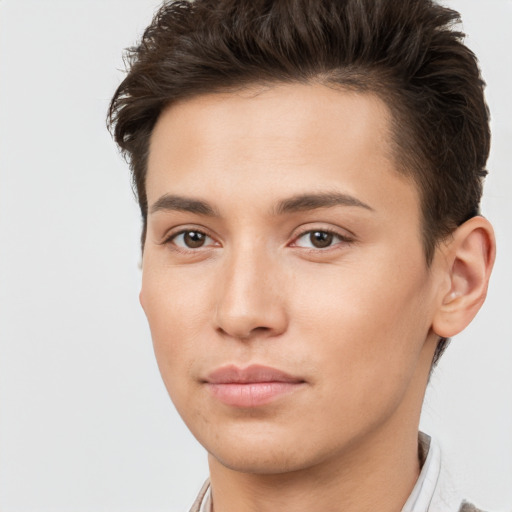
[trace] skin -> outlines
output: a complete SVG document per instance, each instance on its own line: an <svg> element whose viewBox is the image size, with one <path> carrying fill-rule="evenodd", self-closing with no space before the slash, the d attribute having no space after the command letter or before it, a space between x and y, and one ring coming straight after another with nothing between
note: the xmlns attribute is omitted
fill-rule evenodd
<svg viewBox="0 0 512 512"><path fill-rule="evenodd" d="M374 95L335 90L319 84L291 84L199 96L171 106L162 113L152 134L146 186L150 209L143 261L143 280L140 299L150 324L156 357L167 391L188 427L208 452L215 512L246 511L399 511L418 477L417 434L420 412L438 336L452 336L468 324L483 300L494 255L492 230L484 218L471 219L438 249L429 269L422 246L419 193L411 180L397 173L389 138L390 110ZM259 407L232 407L217 400L205 382L212 371L228 364L243 368L255 363L276 368L301 379L297 388ZM345 194L345 203L275 212L277 204L303 194ZM214 211L188 211L191 204L168 199L172 196L202 201Z"/></svg>

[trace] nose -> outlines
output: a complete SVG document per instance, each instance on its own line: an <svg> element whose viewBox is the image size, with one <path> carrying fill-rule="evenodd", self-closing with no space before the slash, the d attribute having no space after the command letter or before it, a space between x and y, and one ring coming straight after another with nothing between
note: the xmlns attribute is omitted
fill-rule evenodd
<svg viewBox="0 0 512 512"><path fill-rule="evenodd" d="M244 251L238 251L225 260L223 271L218 275L219 290L215 313L216 329L224 335L241 340L247 340L261 337L265 338L278 336L286 330L288 323L282 279L282 274L277 267L276 258L271 255L263 255L261 251L248 248Z"/></svg>

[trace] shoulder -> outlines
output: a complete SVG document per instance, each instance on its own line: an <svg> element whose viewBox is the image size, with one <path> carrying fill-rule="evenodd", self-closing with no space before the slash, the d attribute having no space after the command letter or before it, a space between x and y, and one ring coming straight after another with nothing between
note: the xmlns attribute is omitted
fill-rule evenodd
<svg viewBox="0 0 512 512"><path fill-rule="evenodd" d="M209 501L206 497L209 490L210 482L208 478L204 483L197 497L189 511L190 512L200 512L210 510L210 505Z"/></svg>
<svg viewBox="0 0 512 512"><path fill-rule="evenodd" d="M485 512L480 509L479 509L470 503L466 501L464 501L461 506L459 510L459 512Z"/></svg>

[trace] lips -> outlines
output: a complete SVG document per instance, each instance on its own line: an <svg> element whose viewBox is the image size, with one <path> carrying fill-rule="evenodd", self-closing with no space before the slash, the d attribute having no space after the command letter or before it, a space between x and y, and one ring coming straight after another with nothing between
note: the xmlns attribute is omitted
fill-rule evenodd
<svg viewBox="0 0 512 512"><path fill-rule="evenodd" d="M300 389L305 385L305 380L274 368L258 365L253 365L246 368L239 368L233 365L229 365L215 370L209 374L204 381L212 396L227 405L235 407L255 407L264 405Z"/></svg>

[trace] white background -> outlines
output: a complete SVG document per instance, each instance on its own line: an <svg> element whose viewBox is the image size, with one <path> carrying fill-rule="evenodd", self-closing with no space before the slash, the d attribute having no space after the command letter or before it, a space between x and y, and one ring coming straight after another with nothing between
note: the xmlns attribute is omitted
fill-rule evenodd
<svg viewBox="0 0 512 512"><path fill-rule="evenodd" d="M207 474L205 454L185 428L168 400L154 361L148 328L137 300L140 279L138 210L131 192L127 165L121 160L104 126L109 98L122 77L122 49L134 43L158 6L156 0L0 0L0 512L185 511ZM494 135L483 209L496 227L499 251L488 300L477 320L454 340L432 380L423 414L423 428L441 440L447 468L467 496L491 510L512 511L512 174L512 94L512 0L453 0L448 3L462 12L468 43L480 58L488 89Z"/></svg>

